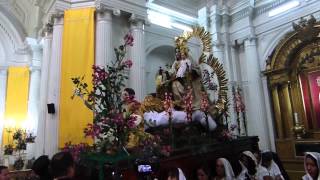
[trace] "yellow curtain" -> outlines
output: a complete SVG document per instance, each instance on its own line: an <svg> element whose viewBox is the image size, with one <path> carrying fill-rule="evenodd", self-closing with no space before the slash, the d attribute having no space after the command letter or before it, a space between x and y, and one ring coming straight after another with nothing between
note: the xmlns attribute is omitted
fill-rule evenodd
<svg viewBox="0 0 320 180"><path fill-rule="evenodd" d="M88 123L92 123L93 119L93 112L88 109L80 98L71 99L74 90L74 86L71 80L72 77L77 77L85 75L84 81L88 83L90 89L92 86L92 74L93 72L92 67L94 64L94 12L94 8L86 8L82 9L78 9L66 10L64 14L64 23L63 40L62 53L61 76L60 114L59 131L59 146L63 147L66 142L79 143L81 142L92 143L90 138L84 138L83 130Z"/></svg>
<svg viewBox="0 0 320 180"><path fill-rule="evenodd" d="M8 72L7 87L6 94L5 117L4 122L3 141L3 145L7 145L8 143L12 143L12 137L14 130L19 128L23 128L25 122L27 118L28 104L29 80L29 76L30 76L28 67L9 67ZM8 132L10 129L11 133Z"/></svg>

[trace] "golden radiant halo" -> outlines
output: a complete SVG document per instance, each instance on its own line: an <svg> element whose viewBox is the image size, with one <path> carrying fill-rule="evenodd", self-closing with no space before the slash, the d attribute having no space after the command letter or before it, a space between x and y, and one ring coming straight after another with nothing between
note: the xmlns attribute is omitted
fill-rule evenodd
<svg viewBox="0 0 320 180"><path fill-rule="evenodd" d="M207 59L207 62L202 62L208 64L213 70L216 74L218 79L219 85L218 99L215 105L219 112L227 111L228 110L227 105L228 107L228 100L227 96L228 88L228 80L226 77L226 73L222 65L217 58L215 58L211 53Z"/></svg>
<svg viewBox="0 0 320 180"><path fill-rule="evenodd" d="M198 38L201 40L202 44L202 54L199 60L199 62L200 64L200 61L204 61L205 59L204 53L211 53L212 46L212 42L211 35L208 31L206 31L204 27L197 26L193 26L191 32L185 32L181 35L175 39L176 45L176 46L180 51L187 52L188 50L188 41L193 37Z"/></svg>

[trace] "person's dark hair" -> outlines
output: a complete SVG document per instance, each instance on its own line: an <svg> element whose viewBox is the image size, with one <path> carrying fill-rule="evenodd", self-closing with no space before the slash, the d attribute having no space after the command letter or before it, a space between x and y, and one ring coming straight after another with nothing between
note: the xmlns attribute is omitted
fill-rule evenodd
<svg viewBox="0 0 320 180"><path fill-rule="evenodd" d="M169 169L168 172L168 177L170 177L174 178L174 177L178 179L179 179L179 172L178 168L174 167L173 167Z"/></svg>
<svg viewBox="0 0 320 180"><path fill-rule="evenodd" d="M202 165L197 168L195 174L196 172L196 176L197 176L197 171L199 170L203 170L203 172L207 175L210 180L212 175L212 174L209 167L205 165ZM194 178L196 179L198 178Z"/></svg>
<svg viewBox="0 0 320 180"><path fill-rule="evenodd" d="M261 158L262 164L266 162L270 162L273 158L272 152L265 152L267 153L262 153Z"/></svg>
<svg viewBox="0 0 320 180"><path fill-rule="evenodd" d="M74 166L74 161L72 155L68 152L60 152L56 154L52 157L51 164L51 166L52 174L54 178L64 176L66 176L68 173L69 168Z"/></svg>
<svg viewBox="0 0 320 180"><path fill-rule="evenodd" d="M48 180L52 179L50 174L49 171L50 160L49 160L48 156L44 155L42 157L41 155L38 159L37 158L33 164L31 169L33 170L35 174L37 174L40 178L40 180Z"/></svg>
<svg viewBox="0 0 320 180"><path fill-rule="evenodd" d="M128 93L130 97L130 99L134 99L135 93L135 91L131 88L125 88L124 91L128 92Z"/></svg>
<svg viewBox="0 0 320 180"><path fill-rule="evenodd" d="M256 164L254 160L248 156L244 154L241 154L241 158L240 156L241 159L246 158L247 164L244 164L248 170L248 174L252 175L256 174L257 170L256 172Z"/></svg>
<svg viewBox="0 0 320 180"><path fill-rule="evenodd" d="M9 168L6 166L0 166L0 174L3 172L1 171Z"/></svg>
<svg viewBox="0 0 320 180"><path fill-rule="evenodd" d="M308 154L307 153L306 158L308 158L312 159L312 160L319 170L319 168L317 162L317 161L312 155Z"/></svg>
<svg viewBox="0 0 320 180"><path fill-rule="evenodd" d="M161 66L160 65L158 72L159 75L162 75L163 74L163 70Z"/></svg>

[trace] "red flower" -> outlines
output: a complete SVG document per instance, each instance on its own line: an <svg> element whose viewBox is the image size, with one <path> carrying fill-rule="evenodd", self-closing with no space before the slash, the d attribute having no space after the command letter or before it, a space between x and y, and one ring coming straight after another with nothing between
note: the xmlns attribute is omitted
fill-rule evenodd
<svg viewBox="0 0 320 180"><path fill-rule="evenodd" d="M127 124L129 128L135 128L136 126L135 121L136 123L137 117L135 116L130 116L128 120L127 119Z"/></svg>
<svg viewBox="0 0 320 180"><path fill-rule="evenodd" d="M93 82L95 85L100 84L98 83L106 79L109 75L105 70L103 67L95 66L93 66L94 73L93 74Z"/></svg>
<svg viewBox="0 0 320 180"><path fill-rule="evenodd" d="M171 94L165 93L165 99L163 103L165 111L170 114L172 113L173 106L173 102L172 99Z"/></svg>
<svg viewBox="0 0 320 180"><path fill-rule="evenodd" d="M90 124L90 122L84 130L85 136L86 137L91 136L89 137L94 138L100 135L101 131L101 127L95 124Z"/></svg>
<svg viewBox="0 0 320 180"><path fill-rule="evenodd" d="M133 43L134 39L131 33L127 33L129 34L126 34L124 38L125 44L126 45L133 46Z"/></svg>
<svg viewBox="0 0 320 180"><path fill-rule="evenodd" d="M192 105L193 101L192 88L190 87L188 87L187 93L184 97L185 111L187 114L187 119L190 123L192 120L192 113L193 109Z"/></svg>
<svg viewBox="0 0 320 180"><path fill-rule="evenodd" d="M206 112L208 111L209 104L208 101L208 96L206 92L202 92L201 101L201 108L200 106L201 111Z"/></svg>
<svg viewBox="0 0 320 180"><path fill-rule="evenodd" d="M122 63L125 67L130 68L131 68L133 64L132 60L129 59L127 60Z"/></svg>

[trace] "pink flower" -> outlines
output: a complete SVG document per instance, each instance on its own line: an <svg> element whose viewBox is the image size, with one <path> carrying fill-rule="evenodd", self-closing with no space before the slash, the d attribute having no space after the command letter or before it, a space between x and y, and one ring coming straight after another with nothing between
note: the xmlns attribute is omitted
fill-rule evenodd
<svg viewBox="0 0 320 180"><path fill-rule="evenodd" d="M129 34L126 34L124 38L125 44L126 45L133 46L133 43L134 39L131 33L127 33Z"/></svg>
<svg viewBox="0 0 320 180"><path fill-rule="evenodd" d="M185 111L187 114L187 119L190 123L192 120L192 113L193 109L192 105L193 101L192 88L190 87L188 87L187 94L183 97L185 106Z"/></svg>
<svg viewBox="0 0 320 180"><path fill-rule="evenodd" d="M167 113L170 114L172 113L173 106L173 102L172 99L171 94L165 93L165 100L163 102L164 108Z"/></svg>
<svg viewBox="0 0 320 180"><path fill-rule="evenodd" d="M101 127L95 124L88 124L86 128L84 129L85 137L89 137L94 138L100 135L101 131Z"/></svg>
<svg viewBox="0 0 320 180"><path fill-rule="evenodd" d="M106 79L109 75L105 70L103 67L95 66L93 66L94 73L93 74L93 82L95 85L98 84L102 81Z"/></svg>
<svg viewBox="0 0 320 180"><path fill-rule="evenodd" d="M124 124L123 114L121 113L117 113L119 114L116 114L112 120L118 127L125 125Z"/></svg>
<svg viewBox="0 0 320 180"><path fill-rule="evenodd" d="M136 123L137 117L135 116L130 116L128 120L127 119L127 124L130 129L131 127L131 129L136 127L135 121Z"/></svg>
<svg viewBox="0 0 320 180"><path fill-rule="evenodd" d="M208 111L208 106L209 106L207 93L206 92L202 92L201 101L201 108L200 106L201 111L206 112Z"/></svg>
<svg viewBox="0 0 320 180"><path fill-rule="evenodd" d="M234 100L234 106L235 110L237 113L244 112L245 110L245 106L242 100L241 94L241 90L238 86L237 90L233 90Z"/></svg>
<svg viewBox="0 0 320 180"><path fill-rule="evenodd" d="M127 60L122 63L125 67L130 68L131 68L133 64L132 60L129 59Z"/></svg>

